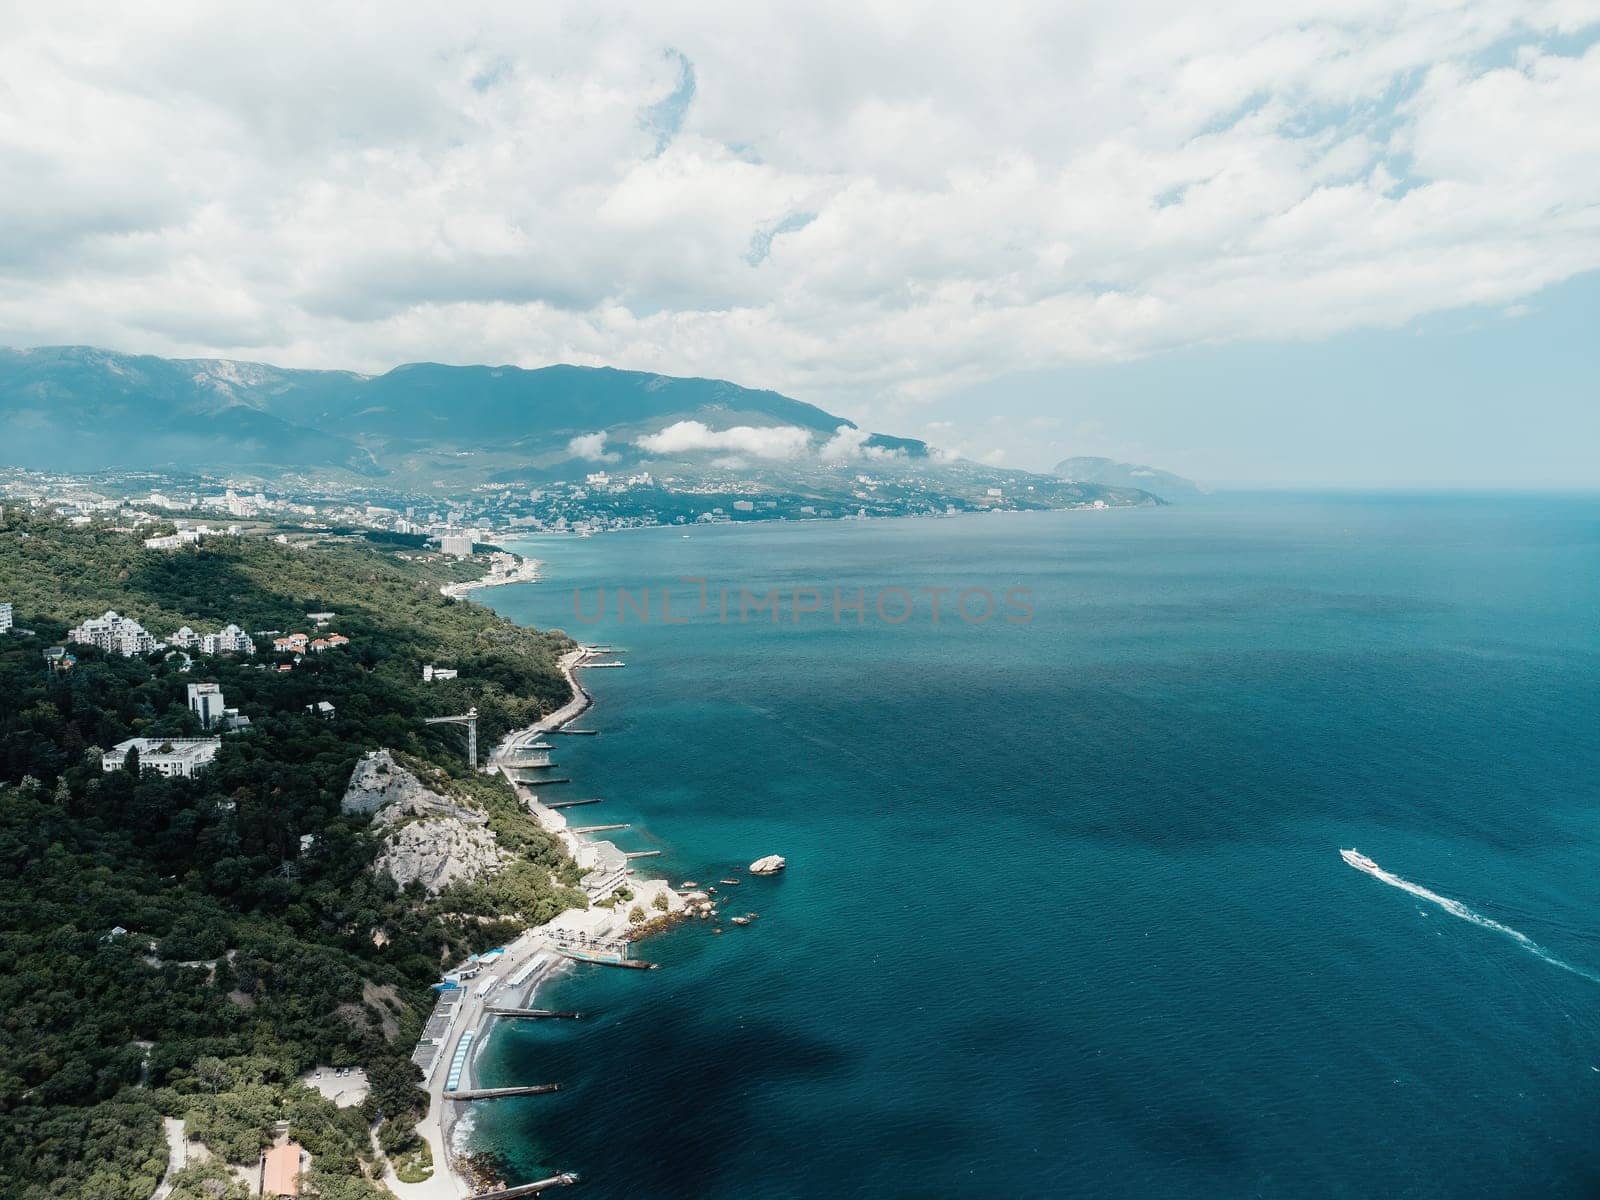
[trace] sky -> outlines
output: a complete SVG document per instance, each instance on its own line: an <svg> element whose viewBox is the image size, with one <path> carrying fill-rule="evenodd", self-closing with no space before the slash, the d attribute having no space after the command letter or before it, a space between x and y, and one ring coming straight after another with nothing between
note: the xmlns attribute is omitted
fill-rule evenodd
<svg viewBox="0 0 1600 1200"><path fill-rule="evenodd" d="M32 5L0 3L0 344L94 344L126 351L380 371L406 361L605 364L775 388L863 423L1007 466L1042 468L1071 453L1149 461L1217 484L1600 486L1595 320L1600 262L1600 0L1249 0L1212 7L1173 2L973 5L931 3L423 5Z"/></svg>

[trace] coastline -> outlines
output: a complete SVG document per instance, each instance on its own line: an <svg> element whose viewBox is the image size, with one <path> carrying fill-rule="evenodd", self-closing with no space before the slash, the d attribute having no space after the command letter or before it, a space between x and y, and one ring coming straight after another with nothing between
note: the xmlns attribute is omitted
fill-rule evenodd
<svg viewBox="0 0 1600 1200"><path fill-rule="evenodd" d="M471 591L511 584L537 582L543 564L541 560L512 555L517 560L510 568L497 574L491 569L490 573L475 580L440 585L439 591L442 595L453 598L465 598Z"/></svg>
<svg viewBox="0 0 1600 1200"><path fill-rule="evenodd" d="M456 1089L474 1088L478 1062L500 1022L487 1006L532 1007L539 987L572 962L558 951L557 946L599 944L611 949L671 927L686 917L689 899L676 892L665 879L641 878L629 867L624 882L634 899L606 908L592 903L586 909L569 909L542 925L527 928L507 945L486 979L466 982L424 1084L429 1096L429 1110L417 1128L434 1155L434 1176L420 1184L402 1184L389 1166L384 1180L396 1195L414 1200L466 1200L491 1184L475 1161L470 1139L473 1126L466 1102L446 1099L443 1093L454 1059L466 1034L473 1035L460 1067ZM500 771L543 828L558 838L570 856L584 866L591 862L603 842L573 831L562 812L545 807L530 786L512 778L502 761L523 745L572 722L593 707L594 699L576 675L601 648L581 645L561 656L559 667L573 695L566 704L527 727L507 735L489 756L487 769ZM629 921L627 913L637 906L648 914L637 926ZM658 897L664 897L665 908L657 908ZM560 1081L526 1080L528 1084Z"/></svg>

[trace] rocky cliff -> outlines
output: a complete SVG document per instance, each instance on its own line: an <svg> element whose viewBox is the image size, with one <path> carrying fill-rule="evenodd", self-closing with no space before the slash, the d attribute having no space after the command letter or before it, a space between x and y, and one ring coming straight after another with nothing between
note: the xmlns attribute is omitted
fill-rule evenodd
<svg viewBox="0 0 1600 1200"><path fill-rule="evenodd" d="M372 813L374 827L381 831L382 849L373 869L388 873L402 889L416 879L433 895L451 883L472 881L499 870L513 857L500 849L484 813L456 801L430 786L385 750L376 750L360 759L340 804L344 813Z"/></svg>

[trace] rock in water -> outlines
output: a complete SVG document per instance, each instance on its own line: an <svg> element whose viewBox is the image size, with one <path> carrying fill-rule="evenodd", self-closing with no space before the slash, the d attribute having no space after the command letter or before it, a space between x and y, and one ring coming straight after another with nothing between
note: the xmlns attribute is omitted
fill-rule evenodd
<svg viewBox="0 0 1600 1200"><path fill-rule="evenodd" d="M769 855L758 859L751 863L748 869L752 874L763 875L774 874L784 869L787 861L779 855Z"/></svg>

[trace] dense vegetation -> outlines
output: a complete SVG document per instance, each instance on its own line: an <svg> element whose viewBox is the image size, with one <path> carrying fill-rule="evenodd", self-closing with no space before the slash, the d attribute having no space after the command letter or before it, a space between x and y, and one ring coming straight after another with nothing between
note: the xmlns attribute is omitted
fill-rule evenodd
<svg viewBox="0 0 1600 1200"><path fill-rule="evenodd" d="M219 539L172 554L144 551L137 537L9 512L0 527L0 600L12 600L20 633L0 641L0 977L0 1196L147 1200L167 1162L160 1116L182 1117L217 1157L251 1163L280 1121L315 1155L316 1188L332 1199L373 1195L371 1127L387 1151L404 1150L423 1100L409 1054L441 967L506 935L505 916L540 920L574 899L551 875L570 877L570 865L498 780L467 772L458 728L422 725L420 716L479 709L481 745L566 699L555 660L566 640L517 628L481 608L439 596L440 567L400 560L392 549L353 539L294 549L267 539ZM378 847L365 817L340 815L339 800L360 753L385 745L489 813L492 830L524 859L496 879L431 898L370 869ZM168 653L127 660L77 646L71 670L51 671L41 654L73 624L113 607L161 637L184 624L207 631L233 621L250 630L309 631L305 613L331 610L351 645L278 669L288 655L217 658ZM194 736L200 731L184 700L186 683L213 680L253 724L226 736L213 768L193 780L100 769L98 751L131 736ZM366 1065L373 1088L364 1108L340 1111L294 1079L316 1063ZM185 1173L174 1195L213 1195L222 1176L214 1165ZM458 667L460 680L423 684L423 662ZM315 718L306 707L324 699L336 707L333 719Z"/></svg>

